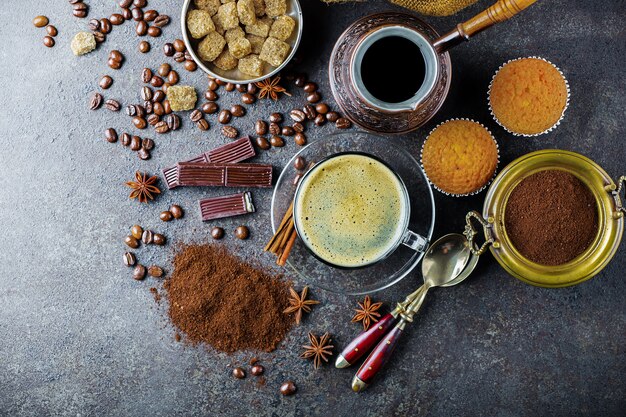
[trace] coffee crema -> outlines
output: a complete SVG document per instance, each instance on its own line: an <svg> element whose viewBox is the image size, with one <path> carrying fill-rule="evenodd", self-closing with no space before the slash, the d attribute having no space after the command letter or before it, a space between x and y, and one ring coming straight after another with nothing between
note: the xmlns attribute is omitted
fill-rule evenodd
<svg viewBox="0 0 626 417"><path fill-rule="evenodd" d="M375 262L386 256L399 242L406 228L409 210L405 187L395 173L383 163L371 157L360 154L343 154L327 160L314 167L301 182L295 204L294 213L299 236L318 257L331 264L342 267L361 267Z"/></svg>

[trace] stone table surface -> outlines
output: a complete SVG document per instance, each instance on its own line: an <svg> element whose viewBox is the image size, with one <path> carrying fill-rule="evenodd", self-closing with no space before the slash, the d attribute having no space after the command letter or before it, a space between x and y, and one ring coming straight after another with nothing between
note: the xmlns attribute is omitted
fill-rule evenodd
<svg viewBox="0 0 626 417"><path fill-rule="evenodd" d="M142 206L128 199L124 183L137 169L155 172L166 165L225 142L214 125L206 134L194 128L183 114L183 129L157 138L152 160L144 162L119 144L107 144L102 135L107 126L137 134L124 112L88 111L87 102L101 75L110 73L116 82L104 95L127 104L139 101L140 70L168 61L161 52L162 43L179 37L179 1L150 0L150 6L174 17L160 38L150 40L152 52L141 55L131 22L115 28L105 44L89 55L74 58L68 46L74 33L86 29L88 19L74 19L67 1L23 0L0 11L1 103L0 205L0 416L178 416L406 415L459 416L489 415L508 416L623 416L626 405L626 253L624 245L603 272L585 284L563 289L534 288L508 276L489 255L482 258L474 275L462 285L432 293L379 381L361 395L349 391L354 369L338 370L328 365L317 371L297 356L309 330L332 332L336 346L344 346L360 329L349 321L358 298L340 296L313 289L313 296L323 302L286 339L277 352L258 354L266 368L267 383L262 387L251 377L239 382L230 376L230 366L246 362L254 353L225 354L176 342L166 315L166 300L156 304L149 290L155 281L135 282L121 262L124 236L135 222L164 232L171 242L207 241L210 224L202 224L196 211L197 199L223 191L192 189L164 193L154 204ZM419 131L395 139L417 156L426 134L437 124L451 117L468 117L484 123L499 139L502 167L524 153L549 147L581 152L599 163L613 178L626 174L626 78L624 73L626 5L623 0L543 0L513 20L496 27L451 51L454 64L452 90L440 113ZM572 87L571 105L561 126L549 134L528 140L504 133L490 118L485 100L489 80L500 64L515 57L543 56L560 66ZM318 82L325 99L333 106L327 78L328 57L337 36L356 18L374 11L400 10L383 1L327 6L315 0L303 0L306 27L299 66ZM260 251L269 236L270 189L254 192L258 214L220 222L230 233L225 243L244 258L273 262ZM462 230L465 212L481 208L485 193L469 198L451 198L436 194L437 218L435 235ZM291 85L294 96L276 103L258 102L234 126L251 134L255 119L302 104L304 94ZM59 31L55 48L43 47L44 30L34 28L30 21L36 14L46 14ZM148 247L137 251L142 262L160 264L169 270L173 243L163 248ZM414 288L420 278L416 273L393 287L373 296L390 304ZM450 18L426 18L442 33L491 2L484 0ZM285 148L262 153L256 160L281 168L297 149L290 140ZM188 210L184 220L163 224L157 214L176 202ZM187 72L177 63L182 83L194 85L200 93L206 89L206 75ZM90 2L89 17L108 16L118 8L113 0ZM110 49L120 49L127 58L120 71L106 67L106 55ZM235 243L231 230L243 221L251 227L251 240ZM300 387L297 396L281 397L277 387L289 377ZM311 141L335 130L330 125L308 131ZM221 92L220 107L239 101L239 94Z"/></svg>

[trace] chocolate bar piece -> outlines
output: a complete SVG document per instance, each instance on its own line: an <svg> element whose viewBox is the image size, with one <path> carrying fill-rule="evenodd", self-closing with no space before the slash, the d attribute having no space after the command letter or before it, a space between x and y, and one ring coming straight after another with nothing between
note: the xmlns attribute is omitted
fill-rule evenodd
<svg viewBox="0 0 626 417"><path fill-rule="evenodd" d="M204 153L193 158L182 162L229 163L237 163L248 159L254 157L256 153L249 136L245 136L233 142L221 146ZM174 188L180 185L178 182L178 171L177 166L171 166L162 170L168 189Z"/></svg>
<svg viewBox="0 0 626 417"><path fill-rule="evenodd" d="M203 221L206 221L220 218L236 216L254 212L255 208L253 204L251 194L248 192L245 192L236 194L224 196L207 198L199 201L201 216Z"/></svg>
<svg viewBox="0 0 626 417"><path fill-rule="evenodd" d="M182 162L178 164L178 186L214 186L237 187L272 187L272 173L273 169L271 165L242 163L236 164L196 163Z"/></svg>

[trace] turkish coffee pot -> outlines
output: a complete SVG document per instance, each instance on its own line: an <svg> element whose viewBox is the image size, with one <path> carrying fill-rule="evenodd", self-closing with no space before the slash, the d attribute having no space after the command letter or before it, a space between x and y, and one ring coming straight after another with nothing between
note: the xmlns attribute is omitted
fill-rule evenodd
<svg viewBox="0 0 626 417"><path fill-rule="evenodd" d="M329 68L330 83L334 97L345 115L354 122L367 130L382 133L405 133L415 130L430 120L439 110L446 98L451 82L451 60L448 50L478 33L496 24L509 19L529 6L537 0L499 0L493 5L442 36L429 24L410 14L394 12L380 13L367 16L358 20L345 30L336 43L332 53ZM423 82L417 91L408 99L398 102L386 102L374 96L365 86L361 72L361 66L366 52L377 41L392 36L404 38L414 43L419 49L423 58L425 69Z"/></svg>

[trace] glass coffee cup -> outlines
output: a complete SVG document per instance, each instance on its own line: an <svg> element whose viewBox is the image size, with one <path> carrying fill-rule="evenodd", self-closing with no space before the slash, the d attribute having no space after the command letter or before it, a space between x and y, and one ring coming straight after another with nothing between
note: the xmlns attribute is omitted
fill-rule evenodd
<svg viewBox="0 0 626 417"><path fill-rule="evenodd" d="M428 239L408 229L411 215L411 207L408 190L401 177L386 163L376 156L363 152L341 152L330 155L313 166L300 180L294 196L293 215L295 228L302 243L311 254L322 262L333 267L343 269L365 268L387 259L401 244L421 253L426 248Z"/></svg>

